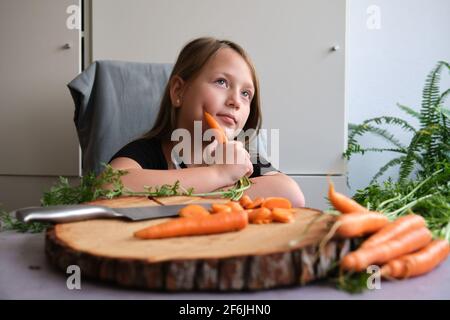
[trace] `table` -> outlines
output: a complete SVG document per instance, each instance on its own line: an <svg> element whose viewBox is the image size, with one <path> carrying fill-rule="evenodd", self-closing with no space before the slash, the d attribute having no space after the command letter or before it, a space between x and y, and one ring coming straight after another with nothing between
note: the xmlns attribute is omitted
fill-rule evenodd
<svg viewBox="0 0 450 320"><path fill-rule="evenodd" d="M336 289L329 284L322 282L311 284L304 287L284 288L272 290L253 292L214 293L191 292L183 293L153 292L122 288L105 283L84 279L81 274L81 289L68 290L66 282L70 274L65 274L48 263L45 256L44 247L44 233L36 234L24 234L13 231L0 232L0 299L118 299L122 300L131 299L159 299L170 300L174 299L193 300L239 300L243 299L256 300L294 300L311 299L315 300L358 299L450 299L450 258L444 263L432 272L424 276L397 282L381 282L381 289L368 290L361 294L350 294Z"/></svg>

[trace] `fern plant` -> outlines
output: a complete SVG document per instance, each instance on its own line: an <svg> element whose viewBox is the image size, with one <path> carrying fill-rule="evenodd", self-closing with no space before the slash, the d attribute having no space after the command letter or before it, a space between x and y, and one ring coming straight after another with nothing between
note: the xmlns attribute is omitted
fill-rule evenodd
<svg viewBox="0 0 450 320"><path fill-rule="evenodd" d="M420 127L416 129L407 121L398 117L384 116L369 119L358 125L349 124L348 147L343 156L349 160L353 154L363 154L367 152L389 152L396 153L398 157L395 157L382 166L372 179L371 184L384 174L390 167L399 166L399 183L401 184L409 178L415 167L418 167L417 176L423 178L442 168L442 164L450 162L450 111L443 106L450 93L450 88L440 93L440 76L443 70L450 71L450 64L440 60L427 77L422 94L422 100L420 113L406 106L400 104L396 105L409 115L419 120ZM392 148L378 148L374 147L364 148L358 143L357 138L369 132L380 137L392 144ZM413 135L409 145L404 145L389 131L380 127L382 125L394 125Z"/></svg>

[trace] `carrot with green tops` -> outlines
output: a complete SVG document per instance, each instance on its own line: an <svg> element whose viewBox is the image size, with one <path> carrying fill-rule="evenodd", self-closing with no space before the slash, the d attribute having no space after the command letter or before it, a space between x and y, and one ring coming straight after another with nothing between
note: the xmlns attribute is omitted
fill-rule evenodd
<svg viewBox="0 0 450 320"><path fill-rule="evenodd" d="M426 223L424 218L422 216L414 214L410 214L399 218L393 222L388 224L379 231L370 237L362 243L361 248L365 248L372 247L406 233L417 228L426 227Z"/></svg>
<svg viewBox="0 0 450 320"><path fill-rule="evenodd" d="M431 233L427 228L424 227L416 229L406 234L397 237L386 242L382 243L377 246L368 248L362 248L350 253L343 258L340 265L343 270L354 271L364 271L369 265L376 264L383 264L391 260L420 249L429 244L432 239Z"/></svg>
<svg viewBox="0 0 450 320"><path fill-rule="evenodd" d="M206 216L187 218L182 217L173 219L163 223L151 226L135 232L134 236L141 239L156 239L174 237L200 235L204 235L221 233L241 230L248 225L248 214L244 211L228 212L220 212L216 214Z"/></svg>
<svg viewBox="0 0 450 320"><path fill-rule="evenodd" d="M206 216L210 215L210 213L207 209L202 206L193 204L190 204L180 209L179 214L180 217L190 218L197 217Z"/></svg>
<svg viewBox="0 0 450 320"><path fill-rule="evenodd" d="M334 186L331 180L329 178L329 186L328 197L330 201L334 208L344 214L348 213L361 212L368 212L369 210L358 203L354 200L342 194L335 191Z"/></svg>
<svg viewBox="0 0 450 320"><path fill-rule="evenodd" d="M438 239L440 240L435 240L422 249L416 252L390 261L381 268L381 275L386 278L395 278L399 279L413 277L427 273L432 270L445 260L448 256L450 251L450 246L448 240Z"/></svg>
<svg viewBox="0 0 450 320"><path fill-rule="evenodd" d="M362 212L358 213L354 213L350 215L340 215L336 220L339 225L337 230L336 235L343 238L349 238L358 237L374 233L386 226L389 222L388 218L384 215L380 213L376 212Z"/></svg>
<svg viewBox="0 0 450 320"><path fill-rule="evenodd" d="M209 126L213 129L215 129L218 135L217 136L218 142L221 144L227 143L228 141L228 139L226 135L224 130L212 115L205 111L204 114L205 119Z"/></svg>
<svg viewBox="0 0 450 320"><path fill-rule="evenodd" d="M292 204L291 203L287 198L279 197L267 197L260 206L263 207L270 209L279 208L290 209L292 208Z"/></svg>

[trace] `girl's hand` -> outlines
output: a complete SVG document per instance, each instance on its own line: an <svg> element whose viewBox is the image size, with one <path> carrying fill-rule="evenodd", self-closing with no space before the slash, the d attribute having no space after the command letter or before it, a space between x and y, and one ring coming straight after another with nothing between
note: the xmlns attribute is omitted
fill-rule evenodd
<svg viewBox="0 0 450 320"><path fill-rule="evenodd" d="M239 141L231 141L225 144L218 144L216 140L208 146L205 151L206 155L207 163L212 165L219 171L220 175L225 175L229 180L231 184L233 184L244 176L250 176L253 172L253 166L250 159L250 155L244 147L243 143Z"/></svg>

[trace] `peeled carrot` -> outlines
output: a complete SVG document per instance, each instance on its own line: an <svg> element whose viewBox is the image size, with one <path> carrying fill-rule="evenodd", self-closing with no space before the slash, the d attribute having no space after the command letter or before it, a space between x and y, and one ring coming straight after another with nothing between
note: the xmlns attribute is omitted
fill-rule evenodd
<svg viewBox="0 0 450 320"><path fill-rule="evenodd" d="M280 208L276 208L272 209L272 217L273 221L285 223L289 223L293 221L294 220L294 216L291 210L290 209Z"/></svg>
<svg viewBox="0 0 450 320"><path fill-rule="evenodd" d="M239 202L234 201L230 201L224 204L232 209L232 211L243 211L244 209L239 203Z"/></svg>
<svg viewBox="0 0 450 320"><path fill-rule="evenodd" d="M362 248L350 253L343 258L341 262L341 268L345 270L362 271L366 269L369 265L376 264L383 264L393 259L420 249L426 246L432 239L431 233L427 228L422 227L383 243L379 244L378 246L367 248Z"/></svg>
<svg viewBox="0 0 450 320"><path fill-rule="evenodd" d="M218 134L217 138L219 143L222 144L227 143L228 141L228 139L225 133L225 132L218 122L215 119L212 115L205 111L204 114L205 119L209 126L213 129L215 129Z"/></svg>
<svg viewBox="0 0 450 320"><path fill-rule="evenodd" d="M393 222L388 224L379 231L367 239L361 246L361 248L365 248L372 247L406 233L414 229L425 227L426 225L425 219L421 216L412 214L398 218L398 219Z"/></svg>
<svg viewBox="0 0 450 320"><path fill-rule="evenodd" d="M342 213L366 212L370 211L364 207L359 204L354 200L342 194L335 191L333 183L329 179L329 186L328 197L334 208Z"/></svg>
<svg viewBox="0 0 450 320"><path fill-rule="evenodd" d="M360 213L354 213L350 215L341 215L337 218L337 222L340 224L335 234L340 237L347 238L359 237L364 235L371 234L378 231L388 224L389 222L388 218L384 215L380 213L376 212L364 212Z"/></svg>
<svg viewBox="0 0 450 320"><path fill-rule="evenodd" d="M239 202L242 207L245 208L252 203L252 202L251 198L247 195L243 195L245 196L242 196Z"/></svg>
<svg viewBox="0 0 450 320"><path fill-rule="evenodd" d="M256 209L250 209L249 216L249 221L250 223L259 224L264 224L272 222L272 214L270 209L266 208L258 208Z"/></svg>
<svg viewBox="0 0 450 320"><path fill-rule="evenodd" d="M215 203L211 205L211 210L213 213L224 212L231 212L232 210L233 209L229 206L225 204L219 204Z"/></svg>
<svg viewBox="0 0 450 320"><path fill-rule="evenodd" d="M249 204L244 208L249 209L254 209L260 207L264 201L264 198L260 197L258 197L254 199L251 204Z"/></svg>
<svg viewBox="0 0 450 320"><path fill-rule="evenodd" d="M450 246L447 240L435 240L419 251L390 261L381 268L381 275L387 278L397 278L397 279L413 277L427 273L436 267L448 257L450 250Z"/></svg>
<svg viewBox="0 0 450 320"><path fill-rule="evenodd" d="M210 213L207 209L202 206L198 205L190 204L180 209L179 214L180 217L190 218L197 217L206 216L210 215Z"/></svg>
<svg viewBox="0 0 450 320"><path fill-rule="evenodd" d="M241 230L248 225L248 214L244 211L239 212L235 211L230 213L224 212L220 212L216 214L206 216L189 218L176 218L163 223L145 228L134 233L135 237L143 239L153 239L197 235L203 235L221 233Z"/></svg>
<svg viewBox="0 0 450 320"><path fill-rule="evenodd" d="M265 199L261 206L269 209L279 208L290 209L292 208L292 204L291 203L287 198L277 197L269 197Z"/></svg>

